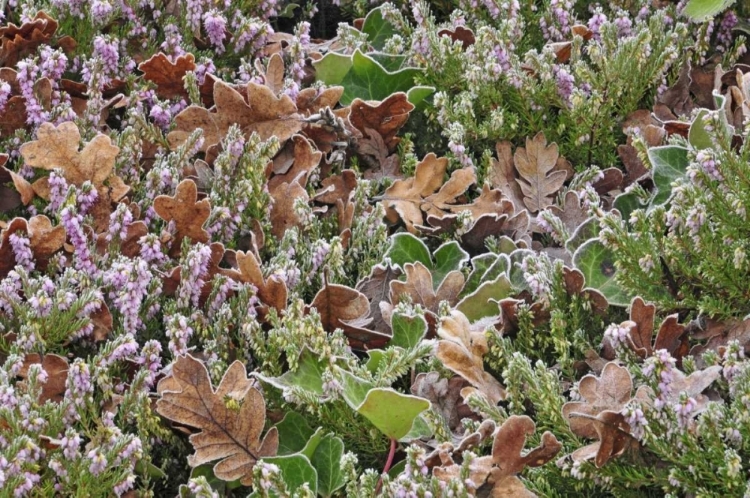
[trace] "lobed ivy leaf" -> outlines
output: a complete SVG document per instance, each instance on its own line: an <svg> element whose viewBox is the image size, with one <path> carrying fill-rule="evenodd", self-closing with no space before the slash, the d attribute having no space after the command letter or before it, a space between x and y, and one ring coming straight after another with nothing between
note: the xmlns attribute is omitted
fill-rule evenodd
<svg viewBox="0 0 750 498"><path fill-rule="evenodd" d="M633 296L617 283L615 276L617 272L615 265L615 258L611 250L607 248L597 239L591 239L579 247L574 254L573 260L575 265L584 275L586 284L590 287L597 290L606 298L610 305L622 307L628 306Z"/></svg>
<svg viewBox="0 0 750 498"><path fill-rule="evenodd" d="M663 205L667 203L671 197L672 191L672 183L681 178L685 177L687 167L689 163L688 156L688 149L684 147L673 145L667 145L665 146L655 147L648 149L648 156L652 165L655 194L651 202L651 207Z"/></svg>

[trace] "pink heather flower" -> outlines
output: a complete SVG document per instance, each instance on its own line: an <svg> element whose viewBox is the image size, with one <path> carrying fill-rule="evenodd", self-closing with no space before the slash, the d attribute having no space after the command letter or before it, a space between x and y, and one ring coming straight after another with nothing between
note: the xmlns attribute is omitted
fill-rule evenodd
<svg viewBox="0 0 750 498"><path fill-rule="evenodd" d="M563 99L566 104L570 104L570 98L575 87L575 79L567 70L560 66L556 66L555 71L555 76L558 95Z"/></svg>
<svg viewBox="0 0 750 498"><path fill-rule="evenodd" d="M182 47L182 37L179 28L175 24L171 23L164 26L164 31L165 41L160 45L160 49L173 61L178 57L185 54L185 52Z"/></svg>
<svg viewBox="0 0 750 498"><path fill-rule="evenodd" d="M35 266L34 257L30 247L30 241L26 236L14 233L9 236L9 241L15 258L16 264L21 266L28 272L34 271Z"/></svg>
<svg viewBox="0 0 750 498"><path fill-rule="evenodd" d="M161 263L167 259L161 248L161 243L157 235L152 233L150 233L138 239L141 248L140 253L140 257L149 263Z"/></svg>
<svg viewBox="0 0 750 498"><path fill-rule="evenodd" d="M113 77L118 73L120 56L119 53L119 44L117 39L108 35L106 36L98 35L94 39L93 45L94 49L93 55L102 59L104 72L107 77Z"/></svg>
<svg viewBox="0 0 750 498"><path fill-rule="evenodd" d="M645 377L652 377L655 373L658 384L657 387L658 395L654 402L654 406L658 411L663 408L672 389L672 384L674 377L673 372L675 368L676 361L666 349L660 349L655 352L653 356L647 359L642 370Z"/></svg>
<svg viewBox="0 0 750 498"><path fill-rule="evenodd" d="M140 258L131 259L121 258L113 262L109 270L104 273L104 283L113 289L108 294L114 305L123 316L123 327L126 332L135 334L143 325L140 315L140 308L148 292L149 285L153 277L148 262Z"/></svg>
<svg viewBox="0 0 750 498"><path fill-rule="evenodd" d="M709 153L704 151L699 151L696 155L696 159L702 171L703 171L713 180L720 182L724 180L719 168L720 162Z"/></svg>
<svg viewBox="0 0 750 498"><path fill-rule="evenodd" d="M112 212L110 216L110 221L107 235L105 238L109 243L116 238L120 241L124 241L126 239L128 230L133 221L133 217L132 213L125 203L120 203L115 211Z"/></svg>
<svg viewBox="0 0 750 498"><path fill-rule="evenodd" d="M64 202L68 191L68 184L61 170L57 169L54 169L49 176L50 198L50 202L46 209L49 212L53 213L57 212L60 207Z"/></svg>
<svg viewBox="0 0 750 498"><path fill-rule="evenodd" d="M62 224L74 248L74 262L76 269L93 275L97 275L98 271L93 261L88 245L88 241L83 229L83 218L81 214L74 214L71 207L65 207L60 214Z"/></svg>
<svg viewBox="0 0 750 498"><path fill-rule="evenodd" d="M17 76L16 80L20 87L21 93L24 97L27 114L27 123L34 126L38 125L48 120L50 114L45 111L37 98L34 90L34 86L40 75L40 69L35 59L29 57L16 63Z"/></svg>
<svg viewBox="0 0 750 498"><path fill-rule="evenodd" d="M734 37L733 34L733 30L738 24L739 20L734 10L727 10L724 14L716 34L716 40L718 44L717 48L721 51L726 51L731 45Z"/></svg>
<svg viewBox="0 0 750 498"><path fill-rule="evenodd" d="M211 251L210 247L204 244L197 244L190 249L187 255L185 263L182 267L181 274L181 281L178 290L178 297L177 301L178 307L185 308L190 304L194 307L198 307L201 291L205 282L203 278L206 274L211 257Z"/></svg>
<svg viewBox="0 0 750 498"><path fill-rule="evenodd" d="M211 43L216 49L216 53L220 54L224 52L224 41L226 37L226 31L227 21L224 15L216 9L212 9L203 15L203 25Z"/></svg>
<svg viewBox="0 0 750 498"><path fill-rule="evenodd" d="M129 474L124 480L114 486L113 490L115 494L119 497L128 491L133 488L134 483L137 477L133 474Z"/></svg>
<svg viewBox="0 0 750 498"><path fill-rule="evenodd" d="M615 26L618 28L618 38L622 38L630 36L632 33L632 21L629 17L628 13L623 11L619 15L614 21Z"/></svg>
<svg viewBox="0 0 750 498"><path fill-rule="evenodd" d="M76 405L83 405L85 397L93 392L93 385L91 381L91 376L88 364L78 357L69 368L65 398L71 401Z"/></svg>
<svg viewBox="0 0 750 498"><path fill-rule="evenodd" d="M61 440L60 446L63 450L63 454L67 460L74 460L80 456L79 448L82 441L78 433L72 428L67 428L65 435Z"/></svg>
<svg viewBox="0 0 750 498"><path fill-rule="evenodd" d="M636 405L632 403L624 409L622 413L626 418L627 423L631 429L631 435L640 441L645 433L645 428L648 424L643 411Z"/></svg>
<svg viewBox="0 0 750 498"><path fill-rule="evenodd" d="M176 356L187 354L187 346L192 336L194 331L188 324L187 317L178 314L164 319L167 321L166 326L166 334L170 341L168 346L173 355Z"/></svg>
<svg viewBox="0 0 750 498"><path fill-rule="evenodd" d="M604 332L604 337L609 339L613 346L616 347L621 344L625 344L629 336L632 324L634 326L633 322L626 321L619 325L615 324L611 324Z"/></svg>
<svg viewBox="0 0 750 498"><path fill-rule="evenodd" d="M113 7L111 3L107 0L93 0L90 5L90 16L93 24L98 25L103 25L109 18L113 11Z"/></svg>
<svg viewBox="0 0 750 498"><path fill-rule="evenodd" d="M598 11L592 15L588 22L588 28L592 33L593 39L598 40L600 39L600 34L601 26L607 22L607 18L602 12Z"/></svg>
<svg viewBox="0 0 750 498"><path fill-rule="evenodd" d="M5 109L6 104L10 97L11 93L11 87L7 82L0 80L0 113L2 113Z"/></svg>
<svg viewBox="0 0 750 498"><path fill-rule="evenodd" d="M156 102L151 109L149 113L149 117L151 117L156 125L165 130L170 124L172 119L172 115L170 111L168 102Z"/></svg>
<svg viewBox="0 0 750 498"><path fill-rule="evenodd" d="M92 461L89 467L90 473L96 476L102 473L106 468L108 463L106 457L99 447L95 449L93 449L85 456Z"/></svg>
<svg viewBox="0 0 750 498"><path fill-rule="evenodd" d="M678 419L678 424L681 429L685 429L692 419L692 415L697 407L697 401L693 398L684 393L681 393L679 401L672 406Z"/></svg>
<svg viewBox="0 0 750 498"><path fill-rule="evenodd" d="M79 212L83 215L87 214L98 198L98 193L96 189L90 181L85 181L82 185L78 192L76 198L79 208Z"/></svg>

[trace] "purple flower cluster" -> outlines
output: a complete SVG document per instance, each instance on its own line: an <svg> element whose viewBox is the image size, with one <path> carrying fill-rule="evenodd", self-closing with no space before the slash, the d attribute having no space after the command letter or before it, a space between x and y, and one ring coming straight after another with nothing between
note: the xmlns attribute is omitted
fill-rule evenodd
<svg viewBox="0 0 750 498"><path fill-rule="evenodd" d="M31 58L27 58L18 62L16 66L17 73L16 80L20 87L21 93L24 98L27 115L27 123L33 126L37 126L49 119L49 113L45 111L36 96L34 89L35 84L40 76L40 68L36 59Z"/></svg>
<svg viewBox="0 0 750 498"><path fill-rule="evenodd" d="M181 279L178 293L177 304L179 308L186 309L191 303L194 308L198 306L201 292L205 282L203 278L205 277L211 257L211 251L210 247L204 244L196 244L189 251L181 268Z"/></svg>
<svg viewBox="0 0 750 498"><path fill-rule="evenodd" d="M729 10L724 13L716 34L716 39L719 45L716 47L721 51L725 51L729 49L734 39L733 30L739 22L739 20L734 10Z"/></svg>
<svg viewBox="0 0 750 498"><path fill-rule="evenodd" d="M187 346L194 332L192 328L188 324L188 319L182 315L176 314L169 317L165 317L165 333L170 340L168 347L174 356L185 355L187 352Z"/></svg>
<svg viewBox="0 0 750 498"><path fill-rule="evenodd" d="M74 249L74 262L76 269L88 273L93 276L98 275L98 270L94 262L83 227L83 216L79 213L74 213L74 208L70 207L65 207L60 214L62 224Z"/></svg>
<svg viewBox="0 0 750 498"><path fill-rule="evenodd" d="M568 36L571 30L571 18L570 13L573 9L574 1L570 0L551 0L549 6L549 14L540 18L540 24L545 40L552 41L562 41Z"/></svg>
<svg viewBox="0 0 750 498"><path fill-rule="evenodd" d="M213 9L203 14L203 25L211 43L215 48L216 53L221 54L225 51L224 42L226 35L227 19L218 9Z"/></svg>
<svg viewBox="0 0 750 498"><path fill-rule="evenodd" d="M9 236L9 239L16 263L22 267L29 273L35 269L34 257L30 247L30 240L25 236L14 233Z"/></svg>
<svg viewBox="0 0 750 498"><path fill-rule="evenodd" d="M646 361L642 370L645 377L650 377L655 376L657 383L657 397L654 401L654 405L657 410L661 410L666 404L672 389L671 385L674 379L674 373L676 361L666 349L660 349L655 352L653 356L649 357Z"/></svg>
<svg viewBox="0 0 750 498"><path fill-rule="evenodd" d="M149 268L148 262L140 258L136 258L132 260L125 258L120 258L112 264L111 268L104 273L103 277L104 283L113 289L109 293L109 297L123 317L123 328L126 332L135 334L143 325L140 315L141 305L148 292L150 283L153 276Z"/></svg>

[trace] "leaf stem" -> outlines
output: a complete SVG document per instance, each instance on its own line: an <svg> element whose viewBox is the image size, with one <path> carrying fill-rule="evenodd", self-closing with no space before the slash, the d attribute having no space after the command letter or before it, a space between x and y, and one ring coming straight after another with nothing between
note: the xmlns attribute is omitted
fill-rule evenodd
<svg viewBox="0 0 750 498"><path fill-rule="evenodd" d="M395 455L397 444L397 440L391 437L390 444L390 448L388 456L386 462L375 490L376 495L379 493L382 486L382 475L387 474L390 469Z"/></svg>

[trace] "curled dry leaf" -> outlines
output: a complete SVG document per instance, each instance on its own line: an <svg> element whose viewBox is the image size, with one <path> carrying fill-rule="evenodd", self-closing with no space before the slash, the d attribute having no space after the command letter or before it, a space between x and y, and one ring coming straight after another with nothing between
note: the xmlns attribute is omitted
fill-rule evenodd
<svg viewBox="0 0 750 498"><path fill-rule="evenodd" d="M369 275L356 285L356 289L367 297L370 303L370 315L373 320L370 325L371 328L382 333L389 333L391 328L390 321L384 318L380 306L380 302L387 303L389 299L390 287L390 283L400 277L402 273L400 269L378 264L373 267Z"/></svg>
<svg viewBox="0 0 750 498"><path fill-rule="evenodd" d="M297 180L290 183L283 182L276 186L271 195L273 199L273 203L271 208L270 219L272 226L271 232L276 238L280 240L288 229L303 224L298 212L293 206L298 199L302 199L305 203L309 202L309 195L303 186Z"/></svg>
<svg viewBox="0 0 750 498"><path fill-rule="evenodd" d="M391 338L391 335L378 332L368 328L373 319L369 317L370 304L366 296L357 290L342 285L326 283L321 290L317 293L310 306L318 311L323 326L327 331L331 332L338 328L342 330L347 337L352 348L358 350L364 350L384 347Z"/></svg>
<svg viewBox="0 0 750 498"><path fill-rule="evenodd" d="M436 411L441 414L450 429L455 431L459 426L462 419L471 416L472 412L462 401L460 393L462 388L466 386L466 380L459 376L455 376L449 379L441 378L439 372L423 373L417 375L411 387L411 392L415 395L429 400Z"/></svg>
<svg viewBox="0 0 750 498"><path fill-rule="evenodd" d="M202 128L204 139L201 150L205 152L212 146L217 145L226 134L231 125L237 124L247 138L255 132L264 141L274 136L283 142L301 130L302 122L294 102L286 95L277 98L271 89L264 85L248 83L246 89L246 99L241 93L222 81L215 81L213 94L216 108L212 111L192 104L175 117L175 129L169 133L167 138L172 149L182 145L196 128Z"/></svg>
<svg viewBox="0 0 750 498"><path fill-rule="evenodd" d="M450 316L442 319L438 330L439 340L436 347L436 356L442 362L444 366L468 381L494 405L505 398L506 394L503 386L490 374L484 370L483 357L489 350L484 333L470 332L470 323L464 314L458 311L452 311ZM466 388L461 391L464 398L474 390Z"/></svg>
<svg viewBox="0 0 750 498"><path fill-rule="evenodd" d="M18 61L31 54L35 54L38 47L43 44L49 45L52 37L58 29L58 22L43 11L39 11L31 21L25 22L20 26L10 23L6 26L0 27L0 66L15 67Z"/></svg>
<svg viewBox="0 0 750 498"><path fill-rule="evenodd" d="M458 296L465 283L465 278L459 270L450 271L439 284L435 291L432 274L423 263L418 262L404 264L404 270L406 277L405 281L395 280L391 281L389 294L390 306L395 306L404 295L413 303L422 305L426 311L425 316L429 326L427 337L434 335L440 301L446 301L453 307L458 301ZM381 311L389 307L381 306Z"/></svg>
<svg viewBox="0 0 750 498"><path fill-rule="evenodd" d="M256 287L256 293L258 298L265 307L270 307L280 312L286 309L288 292L285 282L279 277L275 275L271 275L267 279L263 277L262 270L259 262L255 255L250 251L236 253L236 260L238 271L234 270L222 270L222 273L238 281L245 283L249 283ZM266 310L262 310L265 317Z"/></svg>
<svg viewBox="0 0 750 498"><path fill-rule="evenodd" d="M183 79L187 73L196 69L194 54L188 53L176 57L173 63L165 53L159 52L140 64L139 69L144 73L142 78L156 85L156 93L159 98L166 99L180 98L187 100L189 96ZM198 86L202 101L207 106L213 105L213 77L207 75L203 84Z"/></svg>
<svg viewBox="0 0 750 498"><path fill-rule="evenodd" d="M632 399L640 400L644 405L650 404L649 389L642 387L638 389L635 398L631 397L633 386L632 378L627 368L620 366L611 361L605 365L599 378L589 374L581 379L578 390L583 401L568 402L563 407L562 412L572 431L580 437L599 440L585 450L581 449L573 458L591 457L595 459L595 463L599 468L613 457L621 454L632 444L638 444L630 434L630 428L621 412Z"/></svg>
<svg viewBox="0 0 750 498"><path fill-rule="evenodd" d="M214 391L205 364L189 355L178 357L169 376L159 382L158 389L160 397L156 405L157 412L169 420L202 430L189 438L196 452L188 458L188 463L193 467L218 460L213 469L217 478L227 481L239 480L244 485L252 485L252 470L256 462L261 458L275 455L278 447L278 431L272 427L261 441L261 435L265 424L266 414L265 402L262 395L248 378L243 364L237 360L227 369L218 387Z"/></svg>
<svg viewBox="0 0 750 498"><path fill-rule="evenodd" d="M714 321L716 320L706 320L705 327L700 328L691 335L696 339L709 339L703 344L699 344L693 347L690 351L690 355L695 357L699 366L703 366L703 361L702 356L704 352L711 350L723 355L726 347L731 341L737 341L744 349L746 354L750 354L750 319L740 320Z"/></svg>
<svg viewBox="0 0 750 498"><path fill-rule="evenodd" d="M319 164L322 157L322 153L315 150L309 140L301 135L294 135L292 138L277 155L274 159L273 164L273 169L274 175L268 180L268 189L272 196L273 196L284 182L290 184L296 181L302 186L306 186L308 178L312 172Z"/></svg>
<svg viewBox="0 0 750 498"><path fill-rule="evenodd" d="M394 151L400 140L395 136L408 119L410 113L415 107L409 102L406 94L402 92L393 94L381 102L370 103L356 98L350 106L349 121L354 128L358 130L361 134L365 134L368 128L377 132L382 138L390 152Z"/></svg>
<svg viewBox="0 0 750 498"><path fill-rule="evenodd" d="M23 144L19 150L27 165L48 170L60 168L68 183L79 186L88 180L97 189L98 197L92 209L96 231L100 232L108 229L111 203L122 199L130 189L114 172L115 160L119 150L108 136L99 134L79 151L80 133L75 122L67 121L56 127L51 123L44 123L37 129L37 140ZM33 184L34 191L41 197L47 199L49 195L48 177L44 177Z"/></svg>
<svg viewBox="0 0 750 498"><path fill-rule="evenodd" d="M34 256L34 262L36 269L42 270L46 269L49 260L54 253L63 248L66 238L65 228L59 225L54 227L48 217L42 215L36 215L28 220L21 218L13 218L0 235L0 278L4 278L10 270L14 268L16 264L15 256L9 240L10 236L15 233L24 234L28 237L31 251Z"/></svg>
<svg viewBox="0 0 750 498"><path fill-rule="evenodd" d="M36 353L25 355L23 363L17 375L25 380L28 376L28 372L31 365L36 364L41 364L41 368L47 373L47 381L41 385L41 392L39 393L38 402L43 403L50 401L58 403L62 401L65 393L68 374L68 362L66 358L53 354L47 354L42 358Z"/></svg>
<svg viewBox="0 0 750 498"><path fill-rule="evenodd" d="M209 241L209 233L203 229L203 225L210 215L210 203L209 199L197 200L197 184L191 180L183 180L177 187L174 196L161 195L156 197L153 204L154 209L159 216L167 222L174 221L176 232L169 251L170 256L175 257L180 255L182 239L188 237L194 242L199 242L203 243Z"/></svg>

